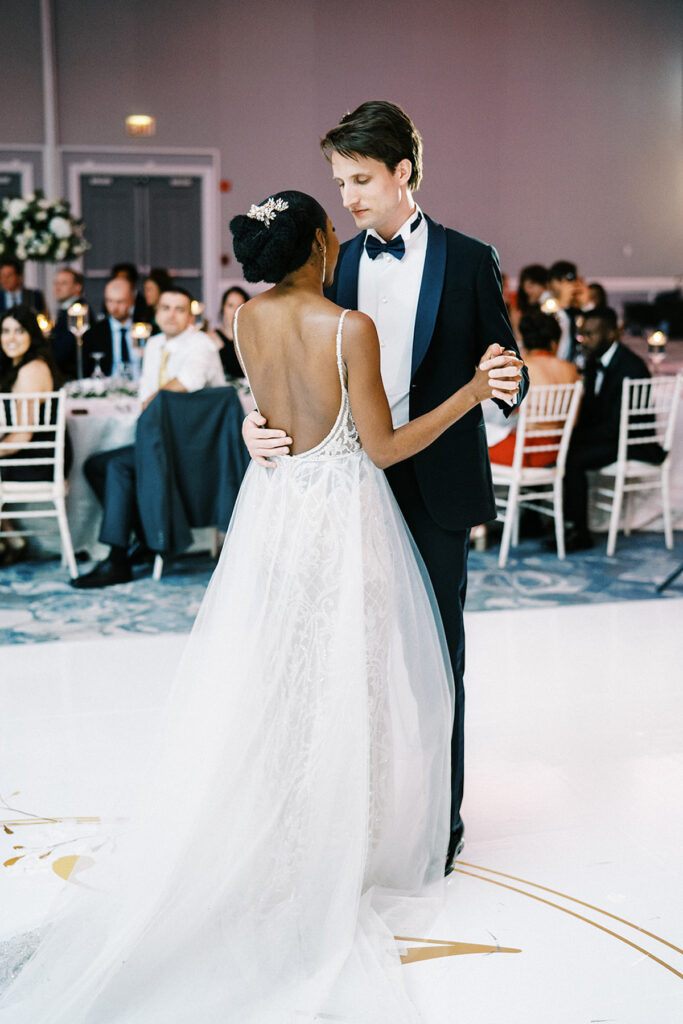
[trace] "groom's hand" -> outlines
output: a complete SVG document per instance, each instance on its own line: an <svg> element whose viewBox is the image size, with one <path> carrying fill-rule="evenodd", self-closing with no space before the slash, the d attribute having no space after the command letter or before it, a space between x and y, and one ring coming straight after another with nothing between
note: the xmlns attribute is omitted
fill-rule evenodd
<svg viewBox="0 0 683 1024"><path fill-rule="evenodd" d="M505 350L498 344L493 344L488 347L477 369L488 372L489 384L492 390L492 397L505 402L513 408L516 403L519 384L522 379L522 372L523 362L516 352L512 350Z"/></svg>
<svg viewBox="0 0 683 1024"><path fill-rule="evenodd" d="M286 435L285 430L267 428L267 419L254 410L243 420L242 435L250 456L258 465L266 467L276 467L276 463L269 459L275 456L288 455L290 450L288 446L292 444L292 439Z"/></svg>

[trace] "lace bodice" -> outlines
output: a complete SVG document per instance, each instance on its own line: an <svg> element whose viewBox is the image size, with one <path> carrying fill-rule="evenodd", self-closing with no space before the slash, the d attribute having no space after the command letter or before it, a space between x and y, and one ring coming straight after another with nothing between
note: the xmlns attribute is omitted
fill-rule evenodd
<svg viewBox="0 0 683 1024"><path fill-rule="evenodd" d="M336 338L336 356L341 388L341 399L339 411L333 427L323 440L314 447L296 455L282 456L281 458L288 461L320 460L342 457L355 454L362 448L357 429L352 416L347 385L347 375L342 356L342 339L343 323L348 310L344 310L339 317ZM238 309L235 314L234 329L235 346L244 368L244 363L238 341ZM244 372L258 409L258 403L250 384L245 368Z"/></svg>

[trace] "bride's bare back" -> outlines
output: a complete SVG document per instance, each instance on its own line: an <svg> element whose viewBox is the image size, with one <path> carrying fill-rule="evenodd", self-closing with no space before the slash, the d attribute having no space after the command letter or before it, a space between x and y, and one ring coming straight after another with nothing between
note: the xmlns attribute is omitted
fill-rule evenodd
<svg viewBox="0 0 683 1024"><path fill-rule="evenodd" d="M284 428L293 440L290 450L295 455L310 450L326 437L334 425L340 408L341 392L336 357L336 335L342 309L321 296L276 295L266 291L240 308L236 334L242 360L260 412L268 421Z"/></svg>

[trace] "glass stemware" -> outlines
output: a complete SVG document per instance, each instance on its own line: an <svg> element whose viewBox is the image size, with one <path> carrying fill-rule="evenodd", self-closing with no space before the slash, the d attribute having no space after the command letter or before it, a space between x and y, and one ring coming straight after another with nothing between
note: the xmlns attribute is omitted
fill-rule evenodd
<svg viewBox="0 0 683 1024"><path fill-rule="evenodd" d="M78 379L82 379L84 375L83 366L83 336L89 328L90 324L90 312L87 303L75 302L67 309L67 317L69 330L76 336L77 346L77 375Z"/></svg>

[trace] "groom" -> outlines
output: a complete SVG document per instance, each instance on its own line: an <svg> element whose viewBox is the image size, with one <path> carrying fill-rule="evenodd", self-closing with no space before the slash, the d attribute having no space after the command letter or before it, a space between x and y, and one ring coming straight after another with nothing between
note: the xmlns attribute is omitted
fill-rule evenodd
<svg viewBox="0 0 683 1024"><path fill-rule="evenodd" d="M411 197L422 177L422 143L418 131L401 107L385 101L370 101L345 116L320 142L345 205L361 233L342 245L329 298L345 308L362 310L374 320L380 340L382 376L395 428L435 407L468 381L488 346L494 342L519 357L502 294L500 269L496 251L490 245L443 227L422 213ZM449 873L462 846L464 829L460 814L463 786L464 661L465 657L463 610L465 601L470 527L494 519L496 512L482 411L478 406L423 452L386 470L387 478L426 565L442 617L455 680L455 717L452 741L451 834L445 873ZM289 450L283 446L283 432L264 428L264 418L252 413L242 430L251 455L260 461ZM528 388L528 372L511 359L509 378L521 380L512 406L501 404L507 415L520 404Z"/></svg>

